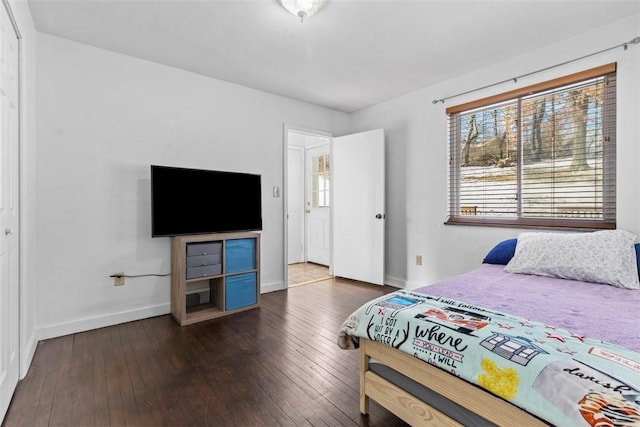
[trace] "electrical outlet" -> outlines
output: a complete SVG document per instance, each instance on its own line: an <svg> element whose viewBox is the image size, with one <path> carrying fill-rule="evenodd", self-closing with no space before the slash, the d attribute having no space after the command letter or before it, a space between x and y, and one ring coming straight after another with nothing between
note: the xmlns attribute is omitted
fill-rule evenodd
<svg viewBox="0 0 640 427"><path fill-rule="evenodd" d="M125 281L124 272L120 272L122 273L114 273L113 278L114 276L114 286L121 286L125 284Z"/></svg>
<svg viewBox="0 0 640 427"><path fill-rule="evenodd" d="M422 266L422 256L420 255L416 255L416 265L420 266L421 264Z"/></svg>

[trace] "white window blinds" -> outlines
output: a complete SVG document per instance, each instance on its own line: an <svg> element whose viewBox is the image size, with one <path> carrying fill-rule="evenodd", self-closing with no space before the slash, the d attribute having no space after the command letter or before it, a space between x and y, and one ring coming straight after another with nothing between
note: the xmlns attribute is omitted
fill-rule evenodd
<svg viewBox="0 0 640 427"><path fill-rule="evenodd" d="M615 162L616 84L615 63L580 73L448 109L450 150L449 187L449 223L487 225L583 228L615 228Z"/></svg>

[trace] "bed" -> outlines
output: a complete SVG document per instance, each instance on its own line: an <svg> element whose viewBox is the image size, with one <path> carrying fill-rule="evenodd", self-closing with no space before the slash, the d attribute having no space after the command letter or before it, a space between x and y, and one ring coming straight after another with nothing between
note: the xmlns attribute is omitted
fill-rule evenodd
<svg viewBox="0 0 640 427"><path fill-rule="evenodd" d="M414 290L399 290L366 303L345 320L338 334L338 344L345 349L359 349L360 371L360 412L367 415L370 398L412 425L485 425L526 426L545 425L640 426L640 297L638 271L640 245L634 243L635 234L615 230L590 233L525 233L496 245L487 255L482 266L465 274Z"/></svg>

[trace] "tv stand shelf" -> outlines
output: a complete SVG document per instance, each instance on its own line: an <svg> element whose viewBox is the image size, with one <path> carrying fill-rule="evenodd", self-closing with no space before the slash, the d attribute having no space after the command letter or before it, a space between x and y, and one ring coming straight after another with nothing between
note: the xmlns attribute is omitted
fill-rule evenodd
<svg viewBox="0 0 640 427"><path fill-rule="evenodd" d="M171 313L175 320L182 326L223 316L259 307L260 291L260 234L252 232L239 232L198 235L177 236L172 239L171 296Z"/></svg>

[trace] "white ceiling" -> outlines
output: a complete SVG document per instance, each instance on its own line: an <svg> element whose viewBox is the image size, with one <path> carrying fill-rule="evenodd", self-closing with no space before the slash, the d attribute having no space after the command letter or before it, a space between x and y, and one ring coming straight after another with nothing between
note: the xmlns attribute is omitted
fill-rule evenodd
<svg viewBox="0 0 640 427"><path fill-rule="evenodd" d="M273 0L28 0L37 31L160 63L249 87L346 112L352 112L516 55L589 30L640 12L640 0L330 0L325 8L302 23Z"/></svg>

